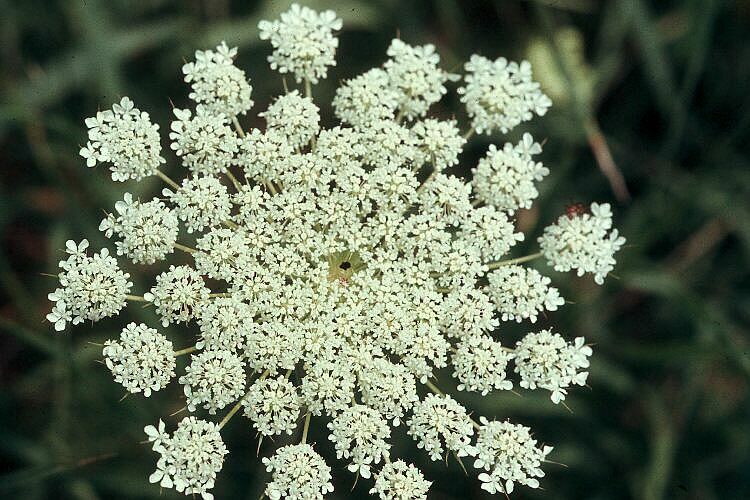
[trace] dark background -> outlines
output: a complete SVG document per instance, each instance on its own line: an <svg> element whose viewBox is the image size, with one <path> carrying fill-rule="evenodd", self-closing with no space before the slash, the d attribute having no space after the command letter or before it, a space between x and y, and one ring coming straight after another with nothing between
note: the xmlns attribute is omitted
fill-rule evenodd
<svg viewBox="0 0 750 500"><path fill-rule="evenodd" d="M550 458L565 465L547 464L541 490L518 489L512 498L581 499L750 499L750 338L747 325L750 318L750 175L747 145L750 122L750 2L710 0L349 1L307 1L311 8L334 8L344 20L337 66L314 92L330 125L329 101L337 82L383 62L388 43L397 33L410 44L435 43L446 68L456 70L475 52L491 57L528 58L556 105L548 115L512 132L510 141L526 130L547 141L542 158L553 172L541 185L541 196L534 209L519 215L529 243L572 202L611 201L618 226L629 241L605 286L543 268L572 302L549 318L567 336L583 335L596 345L588 388L575 390L567 402L571 410L551 404L546 394L502 395L479 398L460 393L458 398L478 413L531 425L539 439L556 447ZM196 49L213 47L223 39L241 49L237 64L251 77L256 103L244 126L260 125L256 116L281 89L281 80L264 62L271 46L257 39L257 20L272 19L290 4L286 1L70 0L0 1L0 361L0 498L130 499L159 497L159 488L146 482L157 458L141 442L143 427L181 407L177 383L147 399L123 396L106 369L98 363L100 349L88 343L114 337L128 320L155 322L151 311L131 307L125 315L56 334L44 319L55 280L41 274L56 273L65 239L89 238L95 248L106 244L97 223L124 190L150 197L161 188L156 179L122 185L110 181L107 168L87 169L77 150L87 140L83 119L127 94L166 131L170 120L170 98L180 108L189 104L180 69ZM246 420L237 417L223 432L231 452L214 490L218 498L258 499L266 478L255 452L257 442ZM457 465L431 462L397 432L393 452L417 463L434 483L430 498L483 498L474 470L468 479ZM371 483L364 480L349 494L353 478L332 456L320 424L310 432L334 470L336 491L331 498L364 497ZM454 94L434 109L438 116L465 118ZM486 149L487 142L479 140L462 157L467 171ZM128 265L140 292L156 271ZM451 389L449 373L441 373L442 384ZM181 497L169 489L161 498ZM165 141L165 155L174 163Z"/></svg>

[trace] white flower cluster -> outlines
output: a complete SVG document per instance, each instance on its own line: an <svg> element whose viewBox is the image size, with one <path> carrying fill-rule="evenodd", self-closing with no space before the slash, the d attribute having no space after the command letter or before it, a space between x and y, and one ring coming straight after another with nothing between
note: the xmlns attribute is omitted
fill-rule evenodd
<svg viewBox="0 0 750 500"><path fill-rule="evenodd" d="M530 333L517 343L515 359L516 371L521 377L520 387L532 389L539 387L551 391L551 400L556 404L565 399L568 387L573 384L584 386L588 376L588 371L579 371L589 367L589 358L592 353L592 349L586 345L583 337L577 337L573 343L569 343L559 334L554 334L549 330L543 330L537 333Z"/></svg>
<svg viewBox="0 0 750 500"><path fill-rule="evenodd" d="M526 133L518 144L514 145L507 142L501 150L494 145L490 145L486 157L482 158L473 172L473 183L479 199L496 208L511 213L520 208L530 208L534 199L539 195L535 183L542 180L550 171L542 163L533 161L533 156L542 152L541 146L535 142L530 134Z"/></svg>
<svg viewBox="0 0 750 500"><path fill-rule="evenodd" d="M177 216L160 200L156 199L143 203L133 199L131 193L125 193L122 201L116 202L115 209L117 216L110 214L100 222L99 230L104 232L107 239L115 235L123 239L115 243L118 255L123 255L131 259L134 263L150 264L163 259L169 254L173 252L179 231L179 222Z"/></svg>
<svg viewBox="0 0 750 500"><path fill-rule="evenodd" d="M265 118L267 123L267 131L284 138L287 143L295 148L299 148L307 144L320 130L318 109L309 97L302 97L296 90L277 98L274 103L270 105L267 111L258 115Z"/></svg>
<svg viewBox="0 0 750 500"><path fill-rule="evenodd" d="M196 317L201 333L200 340L195 344L198 349L208 348L228 351L243 350L247 342L248 335L252 331L254 312L253 307L233 296L228 297L218 297L204 304Z"/></svg>
<svg viewBox="0 0 750 500"><path fill-rule="evenodd" d="M268 472L272 473L273 479L268 483L265 493L271 500L278 500L282 498L320 500L328 493L333 491L333 486L330 481L331 477L330 468L319 454L308 444L300 444L298 445L290 445L280 448L272 458L262 458Z"/></svg>
<svg viewBox="0 0 750 500"><path fill-rule="evenodd" d="M244 413L253 423L258 432L266 437L284 433L291 434L297 427L297 421L301 411L301 400L294 385L284 377L258 379L253 384L242 402L245 409Z"/></svg>
<svg viewBox="0 0 750 500"><path fill-rule="evenodd" d="M208 350L191 356L191 363L185 370L185 374L179 378L179 383L183 384L188 410L195 411L196 407L200 406L208 410L211 415L216 414L216 410L235 402L243 395L245 387L245 378L244 363L240 357L230 351L218 350Z"/></svg>
<svg viewBox="0 0 750 500"><path fill-rule="evenodd" d="M188 495L200 494L204 500L212 500L213 496L208 490L213 487L217 473L221 470L225 456L228 451L221 437L219 425L189 416L181 420L172 436L165 432L165 424L160 419L158 427L148 424L144 429L153 450L161 455L157 463L157 469L149 478L150 483L157 483L164 488L173 488Z"/></svg>
<svg viewBox="0 0 750 500"><path fill-rule="evenodd" d="M183 158L183 163L195 174L215 175L226 172L229 167L233 162L239 148L239 139L235 133L229 126L225 115L213 113L206 107L198 104L195 115L188 109L181 109L175 108L173 112L177 120L172 122L169 137L172 141L171 147L177 155Z"/></svg>
<svg viewBox="0 0 750 500"><path fill-rule="evenodd" d="M551 279L542 275L537 270L516 265L506 265L488 274L489 286L489 291L501 316L503 321L516 320L519 324L522 320L529 319L532 323L536 322L539 313L546 311L554 311L565 302L556 288L549 286Z"/></svg>
<svg viewBox="0 0 750 500"><path fill-rule="evenodd" d="M454 370L453 376L459 379L458 390L465 390L479 392L485 395L494 390L510 390L513 386L512 381L506 379L506 369L508 362L514 358L513 352L509 349L503 347L500 343L485 335L468 337L460 342L452 359Z"/></svg>
<svg viewBox="0 0 750 500"><path fill-rule="evenodd" d="M195 61L183 64L184 81L192 85L192 91L188 96L197 103L202 104L212 113L225 115L230 118L240 114L244 114L255 104L251 98L252 88L245 75L244 71L234 66L233 61L237 53L237 48L229 48L224 41L216 47L216 51L210 50L203 51L199 50L195 52Z"/></svg>
<svg viewBox="0 0 750 500"><path fill-rule="evenodd" d="M175 205L175 210L180 220L184 222L189 233L216 226L229 218L231 209L231 200L226 187L214 176L187 178L176 192L164 187L162 194Z"/></svg>
<svg viewBox="0 0 750 500"><path fill-rule="evenodd" d="M484 417L480 417L480 426L477 439L475 467L487 471L480 474L479 478L482 483L482 488L490 493L502 493L509 494L513 492L516 483L534 488L539 487L538 477L544 477L544 472L539 468L553 448L548 446L537 448L537 441L532 438L528 427L507 422L489 421Z"/></svg>
<svg viewBox="0 0 750 500"><path fill-rule="evenodd" d="M340 20L331 12L319 13L295 5L277 21L261 21L260 32L273 46L271 66L305 83L280 95L261 114L266 127L244 130L239 120L252 104L248 79L233 63L237 52L222 43L214 50L201 51L183 69L195 107L176 110L169 139L186 176L177 183L158 169L158 138L144 113L136 112L128 99L88 124L96 129L87 163L109 160L122 179L156 174L168 185L161 197L141 202L128 193L99 227L133 263L154 264L179 250L181 260L159 270L143 296L130 295L131 284L106 249L87 257L87 242L67 242L69 257L61 263L60 286L49 298L57 303L48 317L56 329L117 314L128 300L146 304L165 328L177 323L199 331L195 344L175 351L166 336L142 324L132 324L104 348L105 363L127 391L148 394L165 386L175 375L175 357L193 353L181 377L187 412L224 413L219 425L188 416L170 437L162 423L145 429L160 458L151 482L207 498L227 451L218 432L237 413L245 414L260 439L302 431L302 443L285 446L263 461L272 476L265 493L270 498L320 498L333 489L330 468L306 440L310 426L329 421L328 441L354 474L373 481L372 493L384 499L424 499L430 484L416 467L391 457L391 429L405 421L408 433L430 458L476 456L485 490L510 493L514 484L536 487L548 448L538 449L525 427L504 423L477 423L460 401L442 392L435 380L437 371L450 365L458 390L483 394L515 388L550 390L553 403L562 402L570 386L585 384L590 349L580 337L571 343L547 330L508 340L502 322L532 322L565 304L552 281L526 262L544 254L555 269L592 273L597 283L610 271L623 240L612 227L609 205L592 205L591 214L564 216L539 239L543 252L514 258L508 255L525 236L515 228L514 212L530 206L548 169L535 159L542 147L527 133L517 144L491 145L468 180L449 174L473 132L504 131L545 111L549 103L532 80L529 66L474 56L467 65L466 86L458 90L473 121L468 131L456 121L429 117L430 107L446 93L453 76L439 67L437 48L392 41L384 64L340 85L332 106L341 123L326 129L311 87L333 66Z"/></svg>
<svg viewBox="0 0 750 500"><path fill-rule="evenodd" d="M335 52L338 46L338 39L333 36L333 31L341 30L342 22L331 9L320 13L293 3L290 10L282 14L280 20L271 21L261 20L258 25L261 40L269 40L274 49L273 54L267 58L273 69L283 73L292 73L298 83L305 79L314 84L326 77L328 67L335 65Z"/></svg>
<svg viewBox="0 0 750 500"><path fill-rule="evenodd" d="M554 270L565 272L575 269L579 277L586 273L594 274L594 281L601 286L605 277L615 266L614 254L625 244L625 238L620 236L617 229L612 229L612 213L609 204L591 203L590 213L562 215L556 223L545 228L544 233L539 239L540 249Z"/></svg>
<svg viewBox="0 0 750 500"><path fill-rule="evenodd" d="M413 408L413 417L406 422L409 427L408 433L416 438L418 447L426 450L432 460L441 460L444 449L443 442L448 451L455 453L458 457L473 455L473 449L471 441L474 431L471 421L465 408L448 395L442 395L428 394L423 401L417 402Z"/></svg>
<svg viewBox="0 0 750 500"><path fill-rule="evenodd" d="M66 252L70 255L67 259L58 263L62 271L57 275L61 286L48 295L49 300L55 302L53 309L46 317L54 326L56 331L64 330L68 322L76 325L85 320L95 321L117 314L126 305L126 297L133 284L129 280L130 275L121 271L115 259L109 255L109 251L105 248L89 257L86 253L89 243L84 238L79 244L69 239L66 243Z"/></svg>
<svg viewBox="0 0 750 500"><path fill-rule="evenodd" d="M363 126L373 121L392 118L398 103L399 94L395 88L391 85L388 73L381 68L374 68L362 74L345 82L337 90L332 105L337 115L341 120L354 126Z"/></svg>
<svg viewBox="0 0 750 500"><path fill-rule="evenodd" d="M467 73L465 77L465 86L458 89L462 102L466 104L467 112L472 118L472 127L478 133L490 133L498 128L504 134L521 123L532 119L534 114L542 116L552 104L550 100L540 89L540 84L532 80L531 64L527 61L523 61L519 64L501 57L493 61L478 55L473 55L465 65Z"/></svg>
<svg viewBox="0 0 750 500"><path fill-rule="evenodd" d="M378 411L367 406L355 404L341 412L327 427L331 430L330 439L334 444L337 452L337 457L350 459L351 463L348 469L367 479L371 476L371 464L378 464L383 458L388 456L390 446L386 441L390 436L390 428L387 421L383 419Z"/></svg>
<svg viewBox="0 0 750 500"><path fill-rule="evenodd" d="M158 391L167 385L175 374L176 362L172 342L154 329L142 324L130 323L122 330L119 341L106 340L102 352L105 363L112 373L115 381L123 385L128 392L133 393L142 392L145 397L149 397L153 391Z"/></svg>
<svg viewBox="0 0 750 500"><path fill-rule="evenodd" d="M195 316L197 308L209 299L209 289L205 287L202 276L195 270L187 266L170 266L169 270L157 276L155 285L150 292L144 294L145 301L154 303L157 313L161 316L163 327L175 322L187 322Z"/></svg>
<svg viewBox="0 0 750 500"><path fill-rule="evenodd" d="M459 75L451 75L438 67L440 58L433 45L411 46L398 39L394 39L386 52L390 59L383 65L390 82L397 92L397 106L401 114L408 119L413 119L425 115L431 105L437 102L448 92L444 85L447 81L457 79Z"/></svg>
<svg viewBox="0 0 750 500"><path fill-rule="evenodd" d="M431 484L431 482L425 480L421 472L415 467L400 460L387 463L376 477L374 486L370 491L371 494L377 494L381 500L427 500L427 492Z"/></svg>
<svg viewBox="0 0 750 500"><path fill-rule="evenodd" d="M117 181L138 180L154 174L160 165L166 161L161 155L159 125L151 123L148 113L138 110L128 97L123 97L120 102L113 105L111 110L101 111L94 117L86 118L85 123L88 128L88 144L80 150L80 155L86 159L87 167L93 167L100 163L109 163L113 180Z"/></svg>

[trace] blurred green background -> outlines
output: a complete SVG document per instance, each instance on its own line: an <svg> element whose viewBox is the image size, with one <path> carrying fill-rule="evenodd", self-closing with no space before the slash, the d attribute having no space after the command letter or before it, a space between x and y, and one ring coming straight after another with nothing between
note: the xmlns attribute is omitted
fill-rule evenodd
<svg viewBox="0 0 750 500"><path fill-rule="evenodd" d="M615 206L616 224L628 239L613 276L602 288L587 279L550 274L571 302L549 319L567 336L583 335L596 345L588 388L573 391L568 409L551 404L545 394L504 395L479 398L460 393L458 398L483 415L505 417L532 426L539 439L556 447L550 458L565 465L547 464L543 490L518 489L512 498L581 499L750 499L750 274L748 264L750 253L750 1L708 0L516 0L476 1L321 0L304 2L312 8L334 8L344 20L337 66L314 92L319 105L329 101L337 82L383 62L388 41L398 34L410 44L435 43L447 68L458 71L471 53L529 60L555 104L551 113L510 135L526 130L547 141L542 158L552 171L533 210L521 213L520 226L534 237L572 202L609 201ZM252 79L257 113L281 90L281 80L264 61L271 49L257 39L257 22L287 9L290 1L174 0L0 0L0 336L0 499L127 499L160 497L159 488L146 482L156 458L141 442L143 427L181 407L177 383L148 399L122 396L91 343L114 337L129 319L156 323L151 311L132 308L124 315L56 335L44 319L55 282L41 273L56 273L65 239L89 238L95 248L107 244L96 226L125 189L148 197L162 188L155 180L123 185L110 182L107 169L87 169L77 150L87 140L82 120L127 94L165 130L170 123L170 100L182 108L189 103L179 68L197 49L214 47L221 39L240 48L238 63ZM266 478L255 452L257 442L245 420L237 418L223 432L231 452L214 490L218 498L258 499ZM468 479L456 464L432 463L397 433L394 453L416 462L434 482L430 498L485 498L472 470ZM364 498L370 485L362 479L351 493L352 477L332 455L321 428L310 432L334 469L337 498ZM439 116L465 118L454 94L435 109ZM476 141L463 156L466 171L486 149L487 141ZM138 292L152 281L155 268L138 273L130 266ZM441 385L451 388L449 373L440 373ZM245 127L262 123L248 115ZM169 489L160 498L181 498Z"/></svg>

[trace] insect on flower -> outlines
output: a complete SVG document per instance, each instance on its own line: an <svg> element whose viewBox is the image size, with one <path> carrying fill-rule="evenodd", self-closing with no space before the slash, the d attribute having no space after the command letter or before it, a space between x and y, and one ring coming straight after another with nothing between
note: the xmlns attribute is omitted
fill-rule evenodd
<svg viewBox="0 0 750 500"><path fill-rule="evenodd" d="M585 214L590 213L590 211L583 203L578 202L566 205L566 213L569 219L573 219L573 218L581 216Z"/></svg>

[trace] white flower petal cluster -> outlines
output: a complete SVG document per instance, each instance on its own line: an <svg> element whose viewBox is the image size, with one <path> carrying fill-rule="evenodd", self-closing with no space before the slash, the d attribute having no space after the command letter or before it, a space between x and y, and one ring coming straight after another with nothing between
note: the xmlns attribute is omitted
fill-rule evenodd
<svg viewBox="0 0 750 500"><path fill-rule="evenodd" d="M362 74L343 83L337 90L332 105L337 117L342 121L354 126L365 126L372 121L392 118L399 102L399 94L391 85L388 73L381 68L374 68Z"/></svg>
<svg viewBox="0 0 750 500"><path fill-rule="evenodd" d="M478 249L484 262L498 261L505 256L516 243L524 240L524 234L516 231L513 223L506 213L491 206L484 206L472 210L462 228L461 237L467 245Z"/></svg>
<svg viewBox="0 0 750 500"><path fill-rule="evenodd" d="M474 467L488 471L480 473L479 478L482 483L482 488L492 494L498 493L511 494L515 488L515 483L533 488L539 488L538 477L544 477L544 472L539 468L553 448L549 446L537 447L537 441L533 439L529 428L522 425L518 425L507 422L489 421L484 417L480 417L481 426L478 432L476 448L477 453Z"/></svg>
<svg viewBox="0 0 750 500"><path fill-rule="evenodd" d="M294 326L278 322L264 322L251 329L247 336L247 342L245 351L249 366L258 371L268 370L275 371L293 369L301 357L303 348L303 337L295 330Z"/></svg>
<svg viewBox="0 0 750 500"><path fill-rule="evenodd" d="M532 268L526 268L519 265L506 265L488 274L488 292L494 301L503 321L510 321L515 320L519 322L528 318L532 323L537 321L538 314L548 311L554 311L565 302L556 288L550 286L551 280Z"/></svg>
<svg viewBox="0 0 750 500"><path fill-rule="evenodd" d="M162 273L156 277L156 284L148 293L144 294L144 300L154 303L157 314L161 317L163 326L167 326L172 323L183 323L193 319L199 308L208 300L210 292L206 287L203 278L196 270L184 265L180 266L171 265L168 271Z"/></svg>
<svg viewBox="0 0 750 500"><path fill-rule="evenodd" d="M201 333L200 338L196 345L197 349L216 350L226 350L230 351L243 350L247 343L247 339L254 326L254 310L252 306L233 296L227 297L218 297L203 304L196 316Z"/></svg>
<svg viewBox="0 0 750 500"><path fill-rule="evenodd" d="M381 500L427 500L427 492L432 482L425 480L423 474L416 467L401 460L396 461L387 463L379 473L375 476L375 482L374 487L370 490L369 494L377 494Z"/></svg>
<svg viewBox="0 0 750 500"><path fill-rule="evenodd" d="M237 48L229 48L223 40L214 50L195 51L195 62L190 62L183 65L182 70L185 76L184 81L191 84L192 90L189 95L190 99L205 106L208 111L213 114L220 114L230 118L240 114L244 114L255 104L251 98L252 88L244 72L232 63L237 54Z"/></svg>
<svg viewBox="0 0 750 500"><path fill-rule="evenodd" d="M487 336L476 336L463 339L458 345L452 359L454 370L453 376L459 380L458 390L481 392L483 396L494 390L510 390L513 386L512 382L506 378L506 369L508 362L514 358L514 354L500 343Z"/></svg>
<svg viewBox="0 0 750 500"><path fill-rule="evenodd" d="M417 442L417 447L425 450L433 461L440 460L445 449L454 453L459 457L473 455L474 451L471 442L474 432L471 420L464 407L448 395L442 395L428 394L425 399L415 404L413 408L413 416L406 422L409 427L408 432Z"/></svg>
<svg viewBox="0 0 750 500"><path fill-rule="evenodd" d="M328 67L335 65L335 53L338 46L338 40L332 33L341 29L342 21L330 10L318 13L307 7L292 4L289 10L281 14L280 19L272 21L262 20L258 25L261 40L269 40L275 51L268 58L271 68L282 73L292 73L298 83L305 79L314 84L326 77Z"/></svg>
<svg viewBox="0 0 750 500"><path fill-rule="evenodd" d="M227 228L218 227L209 231L199 238L196 243L197 250L193 255L195 261L196 269L203 274L215 279L229 281L236 272L236 262L240 255L244 255L248 251L247 247L250 243L246 238L244 233Z"/></svg>
<svg viewBox="0 0 750 500"><path fill-rule="evenodd" d="M541 152L541 146L535 142L530 134L526 133L518 144L514 145L507 142L501 150L494 145L490 145L486 156L482 158L473 170L473 184L478 199L500 210L504 210L511 213L520 208L530 208L533 201L539 194L534 183L540 181L550 172L542 163L533 161L533 156Z"/></svg>
<svg viewBox="0 0 750 500"><path fill-rule="evenodd" d="M158 483L163 488L172 488L186 495L201 495L202 500L213 500L213 495L208 490L213 488L216 476L223 466L224 458L228 451L221 437L218 424L198 419L192 415L180 421L176 430L171 436L165 432L165 424L160 420L158 428L152 425L146 426L144 429L153 450L161 455L157 463L157 469L149 478L150 483Z"/></svg>
<svg viewBox="0 0 750 500"><path fill-rule="evenodd" d="M472 188L471 184L451 175L437 174L422 186L422 190L419 197L419 201L426 213L432 212L430 215L449 226L459 226L468 216L472 210L470 196Z"/></svg>
<svg viewBox="0 0 750 500"><path fill-rule="evenodd" d="M163 189L162 194L176 205L176 211L180 220L186 223L187 232L201 231L203 228L216 226L229 219L231 210L231 199L225 186L215 177L206 176L200 177L187 178L179 189L173 191L167 187Z"/></svg>
<svg viewBox="0 0 750 500"><path fill-rule="evenodd" d="M465 103L467 112L472 119L472 127L478 133L490 134L498 128L502 133L506 133L521 123L532 119L534 114L543 116L551 105L550 99L541 91L539 83L532 80L532 71L530 62L523 61L519 64L501 57L493 61L478 55L473 55L465 65L466 74L464 78L465 86L458 89L462 102Z"/></svg>
<svg viewBox="0 0 750 500"><path fill-rule="evenodd" d="M456 120L450 120L444 121L430 118L415 122L411 130L416 137L420 155L417 163L429 163L435 170L439 172L459 163L458 157L462 151L466 140L462 137Z"/></svg>
<svg viewBox="0 0 750 500"><path fill-rule="evenodd" d="M107 239L115 235L123 240L115 242L118 255L123 255L131 259L136 264L152 264L157 261L162 260L169 254L173 252L179 229L179 222L177 216L161 200L155 199L144 203L133 199L131 193L125 193L123 199L115 204L116 215L110 214L100 222L99 230L104 232Z"/></svg>
<svg viewBox="0 0 750 500"><path fill-rule="evenodd" d="M285 433L291 435L297 427L301 409L301 399L294 385L284 377L271 377L256 380L251 386L246 396L242 401L245 416L249 418L259 433L265 436L271 436Z"/></svg>
<svg viewBox="0 0 750 500"><path fill-rule="evenodd" d="M241 142L238 163L244 169L244 174L247 179L265 184L271 181L278 181L286 165L286 161L294 152L293 146L289 144L285 136L277 131L267 130L263 132L257 129L252 129Z"/></svg>
<svg viewBox="0 0 750 500"><path fill-rule="evenodd" d="M320 130L319 117L319 109L310 98L301 96L298 91L294 90L276 99L265 112L258 114L265 119L267 124L267 131L278 134L285 139L288 144L295 148L300 148L307 144Z"/></svg>
<svg viewBox="0 0 750 500"><path fill-rule="evenodd" d="M584 337L578 337L571 343L567 342L562 336L549 330L543 330L536 333L530 333L517 343L515 351L515 370L521 377L520 387L531 389L541 388L551 391L551 400L556 404L564 400L567 393L567 388L573 384L581 386L585 385L588 375L588 371L582 371L589 367L589 358L592 353L591 347L585 344Z"/></svg>
<svg viewBox="0 0 750 500"><path fill-rule="evenodd" d="M572 216L567 214L560 217L556 223L545 228L544 233L539 239L540 249L554 270L565 272L575 269L579 277L586 273L594 274L594 281L601 286L607 274L614 268L615 262L614 255L625 243L625 238L620 236L617 229L612 229L612 212L609 204L591 203L590 212Z"/></svg>
<svg viewBox="0 0 750 500"><path fill-rule="evenodd" d="M333 491L330 468L319 454L309 444L287 445L277 450L272 458L263 458L263 462L266 466L266 471L272 473L272 481L268 483L265 493L271 500L277 500L281 498L319 500L324 498L326 494Z"/></svg>
<svg viewBox="0 0 750 500"><path fill-rule="evenodd" d="M489 295L482 289L464 287L455 289L446 294L441 305L443 322L441 326L449 337L460 339L478 336L496 329L500 323L496 316L496 307Z"/></svg>
<svg viewBox="0 0 750 500"><path fill-rule="evenodd" d="M381 417L378 411L367 406L355 404L340 413L328 424L328 428L331 432L329 439L334 443L338 458L350 459L349 470L366 479L371 478L371 467L381 462L382 459L388 456L390 445L386 441L390 436L390 427L387 421Z"/></svg>
<svg viewBox="0 0 750 500"><path fill-rule="evenodd" d="M106 340L102 352L106 366L112 373L115 382L122 384L129 393L138 393L142 392L145 397L149 397L153 391L158 391L167 385L175 374L176 362L172 342L154 329L142 324L130 323L122 331L118 341Z"/></svg>
<svg viewBox="0 0 750 500"><path fill-rule="evenodd" d="M173 112L177 120L172 122L169 137L172 142L171 147L179 157L182 157L184 165L194 174L215 175L226 172L229 167L234 161L239 148L240 140L228 124L226 116L221 114L212 113L204 105L198 105L194 114L188 109L175 108Z"/></svg>
<svg viewBox="0 0 750 500"><path fill-rule="evenodd" d="M417 147L416 138L409 129L392 120L375 119L357 129L361 136L361 142L365 149L363 159L370 166L385 169L375 172L391 175L397 167L408 166L410 170L414 168L420 153Z"/></svg>
<svg viewBox="0 0 750 500"><path fill-rule="evenodd" d="M166 161L161 155L159 125L151 123L148 113L138 110L128 97L123 97L120 102L113 105L111 110L97 112L96 116L85 119L85 123L88 128L88 143L78 153L85 159L88 167L93 167L100 163L109 163L112 179L116 181L138 180L155 174L159 166Z"/></svg>
<svg viewBox="0 0 750 500"><path fill-rule="evenodd" d="M395 364L383 358L375 358L359 372L358 379L359 388L361 392L362 401L368 406L375 409L385 418L391 421L394 426L398 426L406 413L418 399L416 391L416 382L414 376L407 368L400 364Z"/></svg>
<svg viewBox="0 0 750 500"><path fill-rule="evenodd" d="M86 320L97 321L103 318L115 315L125 306L126 296L133 285L129 280L130 275L121 271L115 258L109 256L109 251L105 248L89 257L86 253L89 243L84 238L79 244L70 239L66 243L66 251L69 255L67 259L59 262L59 267L63 270L58 275L60 287L48 295L49 300L55 302L53 309L46 317L54 326L56 331L64 330L67 323L78 324Z"/></svg>
<svg viewBox="0 0 750 500"><path fill-rule="evenodd" d="M447 92L445 85L447 81L456 79L458 75L453 75L438 67L440 58L432 44L421 46L411 46L397 38L392 40L391 44L387 50L389 58L384 65L391 85L398 93L398 105L400 113L407 119L412 119L424 116L432 104L439 101Z"/></svg>
<svg viewBox="0 0 750 500"><path fill-rule="evenodd" d="M244 394L246 377L244 369L245 364L239 356L231 351L221 350L207 350L191 356L191 364L186 367L184 375L179 378L179 383L182 384L187 401L187 407L189 411L195 411L197 407L206 408L212 416L219 410L236 401Z"/></svg>
<svg viewBox="0 0 750 500"><path fill-rule="evenodd" d="M334 415L350 406L353 397L355 384L355 376L350 367L344 364L323 359L307 367L307 374L302 380L300 387L302 398L308 409L314 415L320 415L324 412Z"/></svg>

